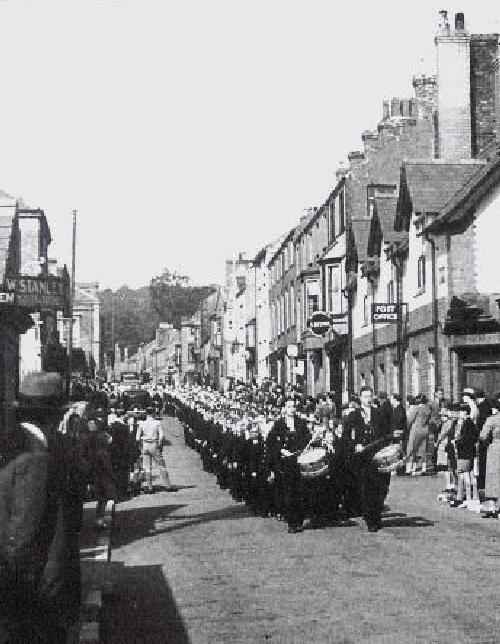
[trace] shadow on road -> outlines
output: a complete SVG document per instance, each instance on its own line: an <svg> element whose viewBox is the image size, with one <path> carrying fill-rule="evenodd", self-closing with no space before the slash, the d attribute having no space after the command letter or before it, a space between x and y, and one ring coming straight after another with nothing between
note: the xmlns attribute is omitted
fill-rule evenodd
<svg viewBox="0 0 500 644"><path fill-rule="evenodd" d="M116 563L112 564L113 594L105 603L103 613L101 640L104 644L136 644L144 642L150 644L189 644L190 642L186 627L177 606L171 590L160 565L134 566L129 567Z"/></svg>
<svg viewBox="0 0 500 644"><path fill-rule="evenodd" d="M171 533L183 529L214 521L235 520L252 516L248 509L243 505L234 505L220 509L197 514L172 514L187 506L184 504L176 505L154 506L149 507L124 509L117 512L113 539L113 548L117 548L151 536Z"/></svg>
<svg viewBox="0 0 500 644"><path fill-rule="evenodd" d="M435 522L420 516L410 516L398 513L393 513L391 514L382 516L382 523L384 528L395 527L395 528L408 527L431 527L435 525Z"/></svg>

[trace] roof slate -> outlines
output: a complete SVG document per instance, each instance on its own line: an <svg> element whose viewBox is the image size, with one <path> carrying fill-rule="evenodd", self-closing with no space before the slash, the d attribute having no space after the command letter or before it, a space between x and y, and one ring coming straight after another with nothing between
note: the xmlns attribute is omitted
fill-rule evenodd
<svg viewBox="0 0 500 644"><path fill-rule="evenodd" d="M474 207L476 202L482 199L484 194L488 194L490 184L498 181L498 174L500 170L500 159L497 155L492 160L485 164L461 186L459 190L449 199L440 212L439 215L428 227L429 231L437 230L444 225L457 221L471 209Z"/></svg>
<svg viewBox="0 0 500 644"><path fill-rule="evenodd" d="M448 163L427 161L405 161L403 166L413 207L413 213L438 213L463 186L479 171L483 168L484 162L452 162Z"/></svg>
<svg viewBox="0 0 500 644"><path fill-rule="evenodd" d="M353 220L351 223L351 228L357 253L358 262L363 262L367 260L368 256L368 245L371 223L371 219L364 219L360 220Z"/></svg>
<svg viewBox="0 0 500 644"><path fill-rule="evenodd" d="M407 237L407 232L394 231L394 227L398 200L398 196L379 196L375 198L375 203L376 211L380 224L383 240L389 243L396 241L401 241Z"/></svg>

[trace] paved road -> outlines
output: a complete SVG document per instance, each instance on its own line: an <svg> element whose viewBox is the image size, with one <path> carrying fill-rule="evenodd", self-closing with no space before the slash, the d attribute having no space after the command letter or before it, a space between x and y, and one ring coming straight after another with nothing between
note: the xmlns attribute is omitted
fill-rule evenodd
<svg viewBox="0 0 500 644"><path fill-rule="evenodd" d="M436 478L393 479L383 531L373 534L361 528L359 520L348 526L306 531L298 535L288 535L282 522L249 516L243 505L233 502L228 493L217 488L214 478L201 470L198 454L184 447L180 424L169 419L166 430L172 443L168 458L172 481L181 487L179 492L142 496L119 506L113 554L116 596L106 613L105 627L107 644L261 643L414 643L500 643L500 524L461 510L453 510L435 504L439 483Z"/></svg>

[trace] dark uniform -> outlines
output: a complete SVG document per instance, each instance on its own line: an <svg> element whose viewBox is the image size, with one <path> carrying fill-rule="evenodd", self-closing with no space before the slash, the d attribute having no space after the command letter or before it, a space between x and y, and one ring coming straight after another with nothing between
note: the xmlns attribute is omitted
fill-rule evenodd
<svg viewBox="0 0 500 644"><path fill-rule="evenodd" d="M311 436L304 422L295 415L294 420L294 430L289 429L285 420L281 418L276 421L267 438L268 461L270 470L275 472L282 487L284 496L283 501L286 520L291 531L301 529L304 518L304 504L302 479L297 461L297 457L310 440ZM284 456L280 450L287 450L293 454L290 456Z"/></svg>
<svg viewBox="0 0 500 644"><path fill-rule="evenodd" d="M383 418L377 408L371 406L369 416L361 408L353 410L345 419L343 437L348 467L349 472L356 481L361 513L369 529L373 531L381 529L381 516L390 481L390 474L380 473L373 459L375 453L391 440L391 428L384 423ZM361 445L364 449L360 453L355 452L356 445Z"/></svg>

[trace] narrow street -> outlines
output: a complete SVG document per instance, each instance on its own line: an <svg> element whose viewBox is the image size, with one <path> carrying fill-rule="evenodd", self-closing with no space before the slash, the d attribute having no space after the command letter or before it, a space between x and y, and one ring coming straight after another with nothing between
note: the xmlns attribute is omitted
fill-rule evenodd
<svg viewBox="0 0 500 644"><path fill-rule="evenodd" d="M166 425L169 439L168 462L173 481L181 488L178 492L141 496L118 507L113 552L115 597L108 607L105 622L107 644L213 642L420 642L425 643L498 642L500 629L496 588L500 571L499 533L498 524L460 510L451 510L434 503L439 482L434 478L414 480L394 478L382 532L370 535L353 521L351 526L306 531L298 535L288 535L282 522L249 516L244 506L232 501L227 492L219 490L213 477L202 471L197 454L184 447L181 428L177 421L167 420Z"/></svg>

